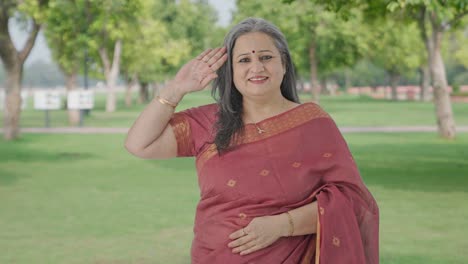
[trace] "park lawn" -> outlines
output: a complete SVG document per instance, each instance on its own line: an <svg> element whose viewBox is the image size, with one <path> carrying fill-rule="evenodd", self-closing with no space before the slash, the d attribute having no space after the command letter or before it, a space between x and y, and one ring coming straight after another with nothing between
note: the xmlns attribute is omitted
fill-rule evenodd
<svg viewBox="0 0 468 264"><path fill-rule="evenodd" d="M143 160L132 157L123 148L124 135L73 135L23 134L18 142L0 141L0 263L48 263L120 263L165 263L178 264L189 263L190 248L195 207L198 199L197 183L193 159L189 158L160 161ZM345 134L366 183L378 202L380 209L380 251L382 264L435 264L446 263L461 264L468 263L468 231L466 224L468 211L468 134L460 134L456 141L449 142L439 139L432 133L401 133L389 134Z"/></svg>
<svg viewBox="0 0 468 264"><path fill-rule="evenodd" d="M322 96L320 104L336 121L339 126L404 126L421 125L436 126L434 105L430 102L414 102L377 100L367 97L363 97L347 95L337 96L338 97ZM85 117L84 122L84 126L93 127L130 127L133 122L139 113L144 109L144 105L136 104L129 108L125 107L124 102L124 93L118 93L118 100L117 111L113 113L105 113L105 94L96 94L95 108L91 111L90 115ZM45 112L32 109L32 100L30 97L28 107L22 113L20 122L22 127L45 127ZM215 102L210 96L209 91L188 94L183 100L177 110L182 110L191 107ZM461 125L468 125L468 103L453 103L453 108L456 124ZM67 114L65 110L49 111L51 127L62 127L67 126ZM305 102L310 100L310 94L301 94L301 100Z"/></svg>

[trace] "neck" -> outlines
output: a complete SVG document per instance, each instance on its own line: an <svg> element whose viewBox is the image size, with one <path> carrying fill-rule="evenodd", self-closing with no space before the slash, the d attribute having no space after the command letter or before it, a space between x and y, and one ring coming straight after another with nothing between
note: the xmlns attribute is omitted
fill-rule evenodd
<svg viewBox="0 0 468 264"><path fill-rule="evenodd" d="M272 98L253 99L249 99L243 98L243 118L245 124L250 123L256 123L262 120L278 114L286 110L290 102L280 94Z"/></svg>

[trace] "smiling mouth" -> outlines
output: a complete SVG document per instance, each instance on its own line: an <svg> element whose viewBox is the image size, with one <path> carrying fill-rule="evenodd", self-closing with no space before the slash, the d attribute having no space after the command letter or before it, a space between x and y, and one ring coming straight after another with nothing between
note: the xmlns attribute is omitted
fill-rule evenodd
<svg viewBox="0 0 468 264"><path fill-rule="evenodd" d="M267 80L269 78L267 77L255 77L248 79L248 80L255 83L261 83Z"/></svg>

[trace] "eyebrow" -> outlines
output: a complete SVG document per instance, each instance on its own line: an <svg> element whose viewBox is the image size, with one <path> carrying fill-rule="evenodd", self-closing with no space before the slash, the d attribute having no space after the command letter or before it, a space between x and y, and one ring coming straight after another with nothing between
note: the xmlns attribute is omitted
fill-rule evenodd
<svg viewBox="0 0 468 264"><path fill-rule="evenodd" d="M274 53L270 50L261 50L259 51L258 52L258 53L265 52L269 52ZM244 53L239 55L238 54L237 58L244 55L248 55L252 53Z"/></svg>

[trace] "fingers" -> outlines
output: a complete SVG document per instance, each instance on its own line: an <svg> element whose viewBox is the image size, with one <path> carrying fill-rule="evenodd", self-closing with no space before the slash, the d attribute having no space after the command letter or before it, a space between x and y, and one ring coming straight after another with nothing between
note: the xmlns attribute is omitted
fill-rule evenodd
<svg viewBox="0 0 468 264"><path fill-rule="evenodd" d="M207 86L210 82L218 77L216 72L227 60L226 47L219 47L221 48L209 49L206 50L196 57L196 61L194 63L194 68L192 69L192 73L195 73L195 78L199 84L198 88L202 89Z"/></svg>
<svg viewBox="0 0 468 264"><path fill-rule="evenodd" d="M233 249L232 251L233 253L246 252L246 251L251 249L255 247L256 247L256 241L254 240L252 240L240 246Z"/></svg>
<svg viewBox="0 0 468 264"><path fill-rule="evenodd" d="M227 60L227 56L228 56L226 52L224 55L209 67L214 71L217 71Z"/></svg>
<svg viewBox="0 0 468 264"><path fill-rule="evenodd" d="M210 49L205 51L197 57L197 61L198 60L204 63L205 63L210 67L215 64L219 65L218 68L220 67L218 61L223 58L223 57L226 53L226 49L225 47L221 47L221 48ZM225 60L227 57L226 55L226 57Z"/></svg>
<svg viewBox="0 0 468 264"><path fill-rule="evenodd" d="M256 246L256 238L258 237L252 234L246 234L242 229L240 230L235 232L230 235L230 238L235 240L229 243L227 247L233 248L232 251L233 253L237 253L248 250L249 249Z"/></svg>
<svg viewBox="0 0 468 264"><path fill-rule="evenodd" d="M259 245L255 245L251 247L246 249L247 250L241 250L240 255L244 255L249 254L256 251L261 249L265 247L260 245Z"/></svg>
<svg viewBox="0 0 468 264"><path fill-rule="evenodd" d="M207 62L207 64L211 66L219 60L226 52L226 48L224 47L220 48L218 48L209 53L207 56L210 56Z"/></svg>
<svg viewBox="0 0 468 264"><path fill-rule="evenodd" d="M236 231L229 235L229 238L232 239L236 239L242 237L246 235L244 228L240 229Z"/></svg>
<svg viewBox="0 0 468 264"><path fill-rule="evenodd" d="M206 55L210 52L212 51L212 49L208 49L204 51L203 52L195 58L198 60L200 60Z"/></svg>
<svg viewBox="0 0 468 264"><path fill-rule="evenodd" d="M210 60L213 64L213 62L212 58L219 52L221 48L216 48L212 50L202 58L202 61L208 64L208 65L212 65L210 63Z"/></svg>

